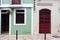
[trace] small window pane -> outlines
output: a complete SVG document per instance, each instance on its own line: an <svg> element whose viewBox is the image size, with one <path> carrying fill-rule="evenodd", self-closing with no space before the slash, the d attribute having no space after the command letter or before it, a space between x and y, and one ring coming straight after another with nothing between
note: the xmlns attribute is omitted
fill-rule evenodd
<svg viewBox="0 0 60 40"><path fill-rule="evenodd" d="M21 0L12 0L12 4L21 4Z"/></svg>
<svg viewBox="0 0 60 40"><path fill-rule="evenodd" d="M24 15L24 11L23 13L19 13L22 11L20 10L16 10L16 23L19 24L24 24L24 18L25 20Z"/></svg>
<svg viewBox="0 0 60 40"><path fill-rule="evenodd" d="M9 10L1 10L1 12L7 12Z"/></svg>
<svg viewBox="0 0 60 40"><path fill-rule="evenodd" d="M16 10L16 12L24 12L24 10Z"/></svg>

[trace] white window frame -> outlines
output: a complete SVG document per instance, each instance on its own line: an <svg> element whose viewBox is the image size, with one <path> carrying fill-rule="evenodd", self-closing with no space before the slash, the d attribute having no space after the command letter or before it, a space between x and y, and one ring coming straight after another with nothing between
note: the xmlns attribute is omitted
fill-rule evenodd
<svg viewBox="0 0 60 40"><path fill-rule="evenodd" d="M26 8L20 8L18 9L14 9L14 25L26 25ZM24 10L24 23L23 24L21 23L16 23L16 10Z"/></svg>
<svg viewBox="0 0 60 40"><path fill-rule="evenodd" d="M23 0L21 0L21 4L13 4L14 5L19 5L23 4ZM10 0L10 4L12 5L12 1L13 0Z"/></svg>

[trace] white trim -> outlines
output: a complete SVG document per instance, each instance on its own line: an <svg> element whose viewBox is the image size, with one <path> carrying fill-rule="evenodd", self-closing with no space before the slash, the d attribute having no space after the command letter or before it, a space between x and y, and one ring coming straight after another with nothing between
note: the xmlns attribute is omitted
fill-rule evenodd
<svg viewBox="0 0 60 40"><path fill-rule="evenodd" d="M26 25L26 8L20 9L21 8L17 9L14 9L14 25ZM16 10L24 10L24 18L25 16L24 24L16 24Z"/></svg>
<svg viewBox="0 0 60 40"><path fill-rule="evenodd" d="M27 17L26 12L26 7L25 10L25 26L26 24L26 15Z"/></svg>
<svg viewBox="0 0 60 40"><path fill-rule="evenodd" d="M9 27L10 25L9 30L9 35L11 35L11 12L9 15Z"/></svg>
<svg viewBox="0 0 60 40"><path fill-rule="evenodd" d="M21 5L12 5L9 7L33 7L33 4L23 4Z"/></svg>
<svg viewBox="0 0 60 40"><path fill-rule="evenodd" d="M0 7L4 8L5 7L33 7L33 4L28 4L16 5L11 5L7 4L3 4L1 5L0 6Z"/></svg>
<svg viewBox="0 0 60 40"><path fill-rule="evenodd" d="M0 7L4 8L5 7L10 7L10 5L8 4L1 4Z"/></svg>
<svg viewBox="0 0 60 40"><path fill-rule="evenodd" d="M21 0L21 4L23 4L23 0Z"/></svg>
<svg viewBox="0 0 60 40"><path fill-rule="evenodd" d="M0 35L1 33L1 8L0 10Z"/></svg>
<svg viewBox="0 0 60 40"><path fill-rule="evenodd" d="M32 14L31 19L31 33L33 36L33 7L32 9L32 13L31 16Z"/></svg>

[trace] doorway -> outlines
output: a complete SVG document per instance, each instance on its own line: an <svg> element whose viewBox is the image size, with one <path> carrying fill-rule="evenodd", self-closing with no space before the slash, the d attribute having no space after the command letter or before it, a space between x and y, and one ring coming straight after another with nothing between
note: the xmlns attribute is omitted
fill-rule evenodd
<svg viewBox="0 0 60 40"><path fill-rule="evenodd" d="M9 34L9 13L7 11L9 10L1 10L1 34Z"/></svg>
<svg viewBox="0 0 60 40"><path fill-rule="evenodd" d="M39 10L39 33L51 33L51 11L48 9L43 9Z"/></svg>

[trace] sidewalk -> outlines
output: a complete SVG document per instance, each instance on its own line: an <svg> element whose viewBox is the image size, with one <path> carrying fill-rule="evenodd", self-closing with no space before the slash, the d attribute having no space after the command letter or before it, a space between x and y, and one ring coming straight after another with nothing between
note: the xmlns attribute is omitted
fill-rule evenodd
<svg viewBox="0 0 60 40"><path fill-rule="evenodd" d="M28 35L23 36L21 34L18 38L18 40L43 40L45 39L40 36L35 36L37 35L34 36L30 35L26 36ZM14 35L0 35L0 40L16 40L16 36ZM49 37L45 40L60 40L60 38L56 38L52 37L51 38Z"/></svg>

